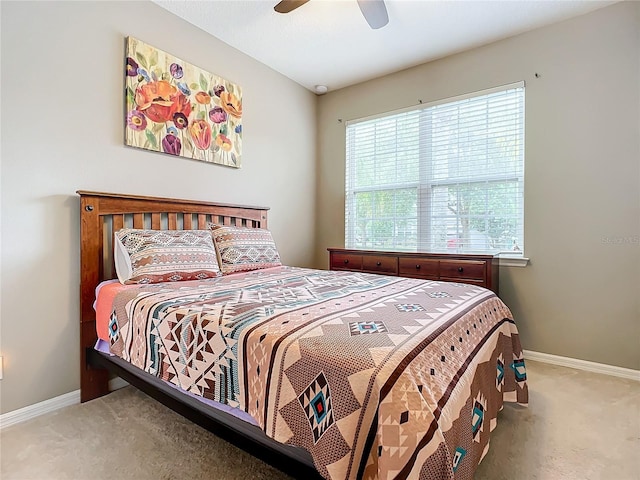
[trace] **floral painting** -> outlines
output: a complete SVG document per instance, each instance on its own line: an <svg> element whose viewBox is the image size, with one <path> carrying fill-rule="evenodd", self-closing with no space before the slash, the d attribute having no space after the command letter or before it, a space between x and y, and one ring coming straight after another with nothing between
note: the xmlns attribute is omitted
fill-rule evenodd
<svg viewBox="0 0 640 480"><path fill-rule="evenodd" d="M242 93L240 87L218 76L205 71L129 36L126 49L126 145L238 168L241 164L242 130Z"/></svg>

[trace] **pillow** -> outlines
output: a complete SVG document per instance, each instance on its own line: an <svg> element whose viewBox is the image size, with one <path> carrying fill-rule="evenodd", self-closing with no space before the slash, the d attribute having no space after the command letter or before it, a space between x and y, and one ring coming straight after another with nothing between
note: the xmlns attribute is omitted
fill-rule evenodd
<svg viewBox="0 0 640 480"><path fill-rule="evenodd" d="M126 284L171 282L202 279L215 277L220 275L220 271L215 250L210 232L206 230L154 230L122 229L115 233L114 244L114 257L117 275L121 283Z"/></svg>
<svg viewBox="0 0 640 480"><path fill-rule="evenodd" d="M265 229L207 224L211 230L221 269L223 274L267 268L281 265L280 257L270 231Z"/></svg>

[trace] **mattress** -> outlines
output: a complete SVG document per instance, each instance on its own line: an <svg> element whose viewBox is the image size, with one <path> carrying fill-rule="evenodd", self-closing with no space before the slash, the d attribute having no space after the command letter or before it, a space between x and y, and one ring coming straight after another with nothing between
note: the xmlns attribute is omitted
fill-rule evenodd
<svg viewBox="0 0 640 480"><path fill-rule="evenodd" d="M517 329L509 310L492 291L470 285L348 272L332 272L278 266L271 269L232 275L206 281L151 285L100 291L112 295L107 331L110 352L146 372L199 397L217 402L248 414L266 435L282 443L307 449L319 473L327 479L367 478L472 479L474 470L488 449L489 439L504 401L527 404L528 396L525 367Z"/></svg>

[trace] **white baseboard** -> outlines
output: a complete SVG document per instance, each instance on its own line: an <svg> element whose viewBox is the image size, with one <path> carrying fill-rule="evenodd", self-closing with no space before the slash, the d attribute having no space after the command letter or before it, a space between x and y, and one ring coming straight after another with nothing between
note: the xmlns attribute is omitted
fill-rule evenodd
<svg viewBox="0 0 640 480"><path fill-rule="evenodd" d="M538 352L523 350L525 359L566 367L572 368L585 371L603 374L636 381L640 381L640 370L631 369L588 361Z"/></svg>
<svg viewBox="0 0 640 480"><path fill-rule="evenodd" d="M37 417L44 414L52 412L61 408L80 403L80 390L76 390L53 398L48 400L0 415L0 429L2 429ZM114 391L129 385L126 381L119 377L115 377L109 381L109 390Z"/></svg>
<svg viewBox="0 0 640 480"><path fill-rule="evenodd" d="M80 403L80 390L76 390L29 406L0 415L0 430L10 426L68 406Z"/></svg>

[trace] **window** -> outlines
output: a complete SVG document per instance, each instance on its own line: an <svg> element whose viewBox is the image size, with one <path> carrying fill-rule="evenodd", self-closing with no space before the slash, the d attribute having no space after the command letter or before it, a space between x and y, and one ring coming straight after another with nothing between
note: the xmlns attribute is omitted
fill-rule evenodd
<svg viewBox="0 0 640 480"><path fill-rule="evenodd" d="M377 117L348 122L346 133L346 247L360 249L470 253L523 253L524 147L524 82Z"/></svg>

